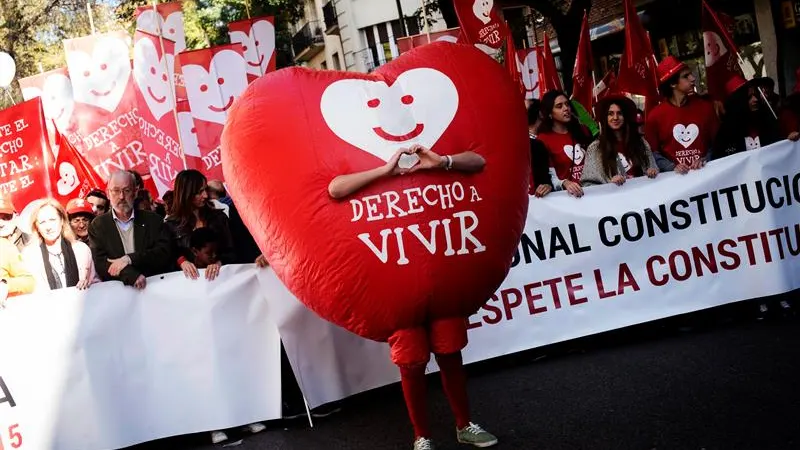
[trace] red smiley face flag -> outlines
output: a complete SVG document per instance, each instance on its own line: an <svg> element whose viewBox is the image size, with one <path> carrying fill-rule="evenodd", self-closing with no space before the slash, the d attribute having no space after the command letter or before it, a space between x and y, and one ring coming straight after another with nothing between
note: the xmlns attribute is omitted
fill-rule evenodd
<svg viewBox="0 0 800 450"><path fill-rule="evenodd" d="M230 190L245 221L280 279L297 297L320 316L363 337L384 341L396 331L417 327L433 319L470 316L485 302L506 277L526 219L528 200L529 155L524 109L516 88L502 67L471 46L436 43L415 49L369 75L297 68L281 70L255 81L232 108L222 137L223 165ZM398 149L420 144L444 156L471 150L485 158L484 171L470 175L444 170L423 171L385 178L342 200L331 200L326 189L333 177L383 166Z"/></svg>
<svg viewBox="0 0 800 450"><path fill-rule="evenodd" d="M240 43L245 56L248 81L250 82L267 73L276 69L274 17L269 16L228 23L229 34L231 43Z"/></svg>

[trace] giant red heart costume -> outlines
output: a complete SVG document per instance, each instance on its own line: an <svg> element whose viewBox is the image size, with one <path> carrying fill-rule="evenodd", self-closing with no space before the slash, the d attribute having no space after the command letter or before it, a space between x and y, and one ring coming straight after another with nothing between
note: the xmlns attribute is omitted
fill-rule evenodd
<svg viewBox="0 0 800 450"><path fill-rule="evenodd" d="M278 71L254 82L232 108L222 138L223 166L230 190L245 221L279 278L301 301L320 316L366 338L385 342L394 332L424 325L434 319L469 316L477 311L506 277L524 225L528 202L529 152L523 101L503 67L473 47L436 42L411 51L369 75L295 68ZM486 160L484 171L470 175L444 170L422 171L407 175L386 177L343 200L332 200L327 187L334 177L383 166L397 149L419 143L444 156L472 150Z"/></svg>

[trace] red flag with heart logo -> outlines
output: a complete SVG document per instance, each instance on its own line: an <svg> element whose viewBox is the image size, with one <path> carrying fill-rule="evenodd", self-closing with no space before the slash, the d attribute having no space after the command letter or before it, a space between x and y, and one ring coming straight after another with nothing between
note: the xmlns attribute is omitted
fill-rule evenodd
<svg viewBox="0 0 800 450"><path fill-rule="evenodd" d="M210 179L223 179L219 147L220 137L230 108L234 102L244 91L248 84L245 60L241 44L231 44L211 48L179 53L177 57L186 85L186 90L203 165L201 171Z"/></svg>
<svg viewBox="0 0 800 450"><path fill-rule="evenodd" d="M62 133L67 133L74 129L73 115L75 104L72 92L72 87L66 67L53 70L18 80L25 100L41 97L46 124L51 141L55 144L55 128Z"/></svg>
<svg viewBox="0 0 800 450"><path fill-rule="evenodd" d="M48 143L41 100L38 97L0 111L0 196L9 197L20 211L31 201L48 196L50 189L50 181L48 177L48 169L52 164L52 153Z"/></svg>
<svg viewBox="0 0 800 450"><path fill-rule="evenodd" d="M429 36L424 33L406 37L397 38L397 46L400 54L402 54L420 46L435 42L446 42L457 43L460 35L460 27L435 32L431 32Z"/></svg>
<svg viewBox="0 0 800 450"><path fill-rule="evenodd" d="M91 166L69 142L66 137L58 132L57 139L59 150L55 165L50 169L51 195L64 205L73 198L83 198L93 189L105 190L106 184Z"/></svg>
<svg viewBox="0 0 800 450"><path fill-rule="evenodd" d="M530 165L526 118L517 86L509 78L505 68L468 46L435 43L422 46L368 74L289 68L255 81L232 109L223 136L224 167L232 196L237 199L237 208L281 281L303 302L320 316L366 338L385 341L397 331L413 329L446 317L461 322L480 308L505 278L518 245L527 212ZM347 197L335 201L329 194L329 183L337 176L383 167L399 149L419 144L440 155L460 154L468 149L482 156L486 167L479 173L466 174L455 170L421 170L401 176L387 176Z"/></svg>
<svg viewBox="0 0 800 450"><path fill-rule="evenodd" d="M178 128L181 139L183 154L188 169L204 170L202 155L198 143L196 126L193 118L188 100L178 100L176 108L178 119Z"/></svg>
<svg viewBox="0 0 800 450"><path fill-rule="evenodd" d="M563 91L561 80L557 69L549 38L547 33L544 33L544 41L541 50L541 59L539 60L540 66L540 75L541 77L542 95L550 91Z"/></svg>
<svg viewBox="0 0 800 450"><path fill-rule="evenodd" d="M469 44L481 44L497 50L505 44L505 39L509 32L508 26L501 17L498 9L494 4L494 0L454 0L454 7L459 20L461 31L460 39Z"/></svg>
<svg viewBox="0 0 800 450"><path fill-rule="evenodd" d="M617 92L617 82L616 75L613 71L609 71L603 78L594 88L594 95L598 101L601 100L607 96Z"/></svg>
<svg viewBox="0 0 800 450"><path fill-rule="evenodd" d="M64 40L64 44L75 104L76 131L66 135L70 142L89 162L105 181L112 173L119 170L134 170L145 176L149 172L147 158L142 146L139 125L139 116L133 79L128 35L123 32L114 32Z"/></svg>
<svg viewBox="0 0 800 450"><path fill-rule="evenodd" d="M647 32L642 25L639 17L631 0L624 0L625 14L625 47L621 58L617 83L619 91L644 96L651 105L657 102L659 97L655 58L652 46Z"/></svg>
<svg viewBox="0 0 800 450"><path fill-rule="evenodd" d="M738 49L732 38L731 31L734 24L730 17L717 13L709 6L707 2L703 1L702 27L705 53L705 63L707 71L708 93L715 100L724 101L726 97L726 84L733 78L742 78L744 75L739 64Z"/></svg>
<svg viewBox="0 0 800 450"><path fill-rule="evenodd" d="M580 36L577 57L573 73L573 86L572 99L577 101L589 112L593 111L594 99L593 92L594 88L593 75L593 60L589 28L588 15L585 11Z"/></svg>
<svg viewBox="0 0 800 450"><path fill-rule="evenodd" d="M246 62L248 80L252 81L257 78L276 69L274 17L270 16L248 19L229 23L228 27L231 44L241 44Z"/></svg>
<svg viewBox="0 0 800 450"><path fill-rule="evenodd" d="M175 50L176 54L186 49L184 22L183 18L182 5L180 1L166 3L157 3L155 9L151 6L143 6L137 7L135 12L136 22L136 30L145 32L156 36L160 35L174 42Z"/></svg>
<svg viewBox="0 0 800 450"><path fill-rule="evenodd" d="M134 76L139 114L141 118L140 124L142 144L147 155L149 169L160 196L169 190L178 171L183 170L184 166L175 111L174 88L169 81L173 79L174 67L174 43L168 39L143 32L136 31L134 41Z"/></svg>
<svg viewBox="0 0 800 450"><path fill-rule="evenodd" d="M519 88L520 93L524 97L526 92L525 87L522 81L521 74L519 68L520 63L517 57L517 51L513 40L513 36L509 33L506 39L505 59L504 62L509 75Z"/></svg>
<svg viewBox="0 0 800 450"><path fill-rule="evenodd" d="M521 80L524 86L526 99L537 99L541 98L541 75L539 67L540 53L540 48L532 48L528 49L517 50L517 62Z"/></svg>

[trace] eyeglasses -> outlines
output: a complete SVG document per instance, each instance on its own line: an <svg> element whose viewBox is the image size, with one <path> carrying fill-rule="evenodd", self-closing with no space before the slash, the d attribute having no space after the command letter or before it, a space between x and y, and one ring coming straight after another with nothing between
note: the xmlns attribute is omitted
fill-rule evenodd
<svg viewBox="0 0 800 450"><path fill-rule="evenodd" d="M133 193L135 189L131 188L125 188L121 189L117 188L107 190L109 194L115 196L119 196L120 194L129 195Z"/></svg>

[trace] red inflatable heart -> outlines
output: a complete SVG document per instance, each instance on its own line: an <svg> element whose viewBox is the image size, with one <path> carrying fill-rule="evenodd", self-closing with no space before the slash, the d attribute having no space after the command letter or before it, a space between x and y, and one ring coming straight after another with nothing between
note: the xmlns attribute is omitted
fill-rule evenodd
<svg viewBox="0 0 800 450"><path fill-rule="evenodd" d="M528 203L529 151L522 97L501 66L471 46L436 43L417 48L369 75L295 68L278 71L253 82L231 110L222 138L223 167L230 190L245 221L279 278L301 301L320 316L364 337L384 342L394 331L415 327L433 318L468 317L484 304L506 276L525 221ZM331 200L326 189L335 176L383 166L397 149L419 143L444 156L471 150L485 157L485 170L471 176L441 169L385 178L341 201Z"/></svg>

